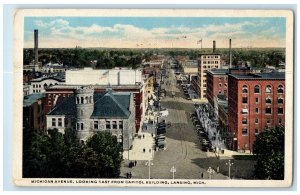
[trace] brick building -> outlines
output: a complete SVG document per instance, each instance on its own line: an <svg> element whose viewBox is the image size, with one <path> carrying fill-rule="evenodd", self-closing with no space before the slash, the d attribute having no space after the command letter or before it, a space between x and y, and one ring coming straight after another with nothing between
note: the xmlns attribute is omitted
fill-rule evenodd
<svg viewBox="0 0 300 195"><path fill-rule="evenodd" d="M137 133L141 126L144 109L143 103L144 85L138 84L140 85L131 85L113 86L91 85L94 87L95 93L102 93L107 91L107 88L109 88L116 92L128 92L133 93L133 97L135 104L135 118L136 132L137 130ZM45 113L47 114L54 108L57 103L59 97L68 97L74 95L76 90L80 85L56 85L46 89L45 96Z"/></svg>
<svg viewBox="0 0 300 195"><path fill-rule="evenodd" d="M231 147L233 150L251 152L253 149L253 144L256 138L256 135L262 131L269 128L274 127L280 124L285 125L285 73L262 73L260 74L229 74L228 77L228 100L228 125L232 138Z"/></svg>
<svg viewBox="0 0 300 195"><path fill-rule="evenodd" d="M24 96L23 103L23 130L26 131L32 131L30 130L43 132L44 131L46 127L45 123L44 100L45 97L44 94L32 94Z"/></svg>

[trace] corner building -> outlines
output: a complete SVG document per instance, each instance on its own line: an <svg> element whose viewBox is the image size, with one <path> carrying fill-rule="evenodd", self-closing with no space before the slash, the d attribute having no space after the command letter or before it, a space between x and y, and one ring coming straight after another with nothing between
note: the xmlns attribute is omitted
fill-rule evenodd
<svg viewBox="0 0 300 195"><path fill-rule="evenodd" d="M229 74L228 77L228 100L228 122L229 130L232 136L232 140L231 145L232 149L241 152L252 152L255 139L258 134L263 131L277 126L285 124L285 73L263 73L259 74Z"/></svg>

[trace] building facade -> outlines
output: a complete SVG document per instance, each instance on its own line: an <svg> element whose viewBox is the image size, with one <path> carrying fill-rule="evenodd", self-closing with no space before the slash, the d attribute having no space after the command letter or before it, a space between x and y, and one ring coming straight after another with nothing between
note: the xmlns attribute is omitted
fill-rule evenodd
<svg viewBox="0 0 300 195"><path fill-rule="evenodd" d="M47 129L57 128L60 132L64 133L65 128L70 128L76 131L77 136L80 141L84 142L94 134L100 131L108 131L112 133L112 135L116 136L119 143L122 144L124 150L128 150L131 148L135 130L135 111L132 93L113 92L110 90L105 93L97 93L92 86L76 87L75 93L67 97L61 97L54 109L49 113L47 115Z"/></svg>
<svg viewBox="0 0 300 195"><path fill-rule="evenodd" d="M197 80L194 80L192 81L193 87L197 93L199 98L199 99L206 100L207 98L207 77L206 75L208 70L215 69L219 69L220 67L220 55L218 54L213 53L211 54L202 54L198 62L198 71Z"/></svg>
<svg viewBox="0 0 300 195"><path fill-rule="evenodd" d="M231 145L232 149L243 152L252 152L253 148L253 144L256 138L256 135L263 131L274 127L278 125L285 125L285 73L273 73L269 74L265 73L259 74L228 74L228 94L230 94L228 97L228 126L233 138Z"/></svg>
<svg viewBox="0 0 300 195"><path fill-rule="evenodd" d="M23 131L38 131L43 132L46 128L45 112L44 109L45 108L44 103L44 98L45 98L44 94L32 94L24 96L23 103Z"/></svg>
<svg viewBox="0 0 300 195"><path fill-rule="evenodd" d="M39 77L41 78L32 79L30 82L30 94L43 93L46 91L45 89L54 85L64 84L65 82L66 81L62 78L54 77Z"/></svg>

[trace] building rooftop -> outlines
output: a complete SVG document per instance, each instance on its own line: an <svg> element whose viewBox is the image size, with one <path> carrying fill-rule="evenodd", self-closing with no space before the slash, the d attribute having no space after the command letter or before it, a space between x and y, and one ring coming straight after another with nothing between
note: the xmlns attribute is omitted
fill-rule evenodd
<svg viewBox="0 0 300 195"><path fill-rule="evenodd" d="M23 107L27 107L30 106L38 100L44 98L45 96L45 94L38 93L36 94L32 94L25 96L24 95L23 103Z"/></svg>
<svg viewBox="0 0 300 195"><path fill-rule="evenodd" d="M40 82L44 80L51 79L55 80L59 82L65 82L64 78L60 77L62 76L59 76L55 77L42 77L30 80L32 81L30 82Z"/></svg>
<svg viewBox="0 0 300 195"><path fill-rule="evenodd" d="M250 74L252 73L248 74L231 74L229 75L237 79L254 79L252 80L259 79L266 79L275 80L273 79L278 80L284 80L285 78L285 73L283 72L274 72L270 73L264 73Z"/></svg>
<svg viewBox="0 0 300 195"><path fill-rule="evenodd" d="M129 93L114 93L110 91L106 93L94 93L94 107L93 112L91 118L128 118L130 114L129 108L130 106L130 98L131 94ZM69 97L60 97L59 102L57 105L48 115L74 115L76 112L76 108L75 97L76 96L72 95Z"/></svg>
<svg viewBox="0 0 300 195"><path fill-rule="evenodd" d="M214 75L224 75L228 73L228 69L210 69L212 70L207 70L207 73L210 73Z"/></svg>

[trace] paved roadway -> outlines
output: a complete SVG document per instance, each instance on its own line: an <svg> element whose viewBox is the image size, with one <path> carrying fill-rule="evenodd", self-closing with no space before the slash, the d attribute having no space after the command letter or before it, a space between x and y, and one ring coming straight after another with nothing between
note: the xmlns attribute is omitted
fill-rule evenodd
<svg viewBox="0 0 300 195"><path fill-rule="evenodd" d="M165 80L165 88L167 92L167 97L161 98L161 105L169 110L169 115L165 118L167 122L171 122L171 127L167 128L166 139L166 150L159 150L154 153L154 161L153 159L150 172L151 178L160 179L171 179L172 177L170 170L173 166L176 168L175 179L197 179L201 178L201 172L206 180L209 177L207 171L208 167L211 166L216 170L219 165L219 160L211 153L203 152L201 149L198 138L191 120L189 117L189 113L195 111L194 103L190 100L186 100L183 92L180 86L177 86L175 76L173 70L169 70L169 78ZM146 164L146 161L138 161L137 166L133 168L122 167L121 171L124 176L127 172L131 172L133 176L132 178L143 178L145 179L149 177L149 168ZM212 176L212 179L227 179L227 177L219 173ZM173 99L172 97L172 92L176 93ZM129 162L124 161L124 165Z"/></svg>

